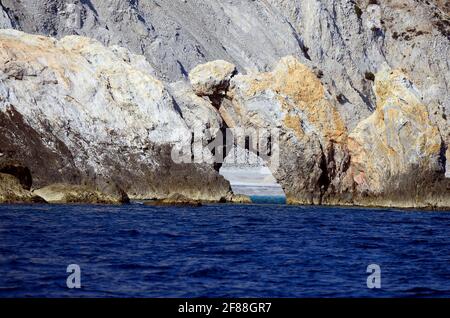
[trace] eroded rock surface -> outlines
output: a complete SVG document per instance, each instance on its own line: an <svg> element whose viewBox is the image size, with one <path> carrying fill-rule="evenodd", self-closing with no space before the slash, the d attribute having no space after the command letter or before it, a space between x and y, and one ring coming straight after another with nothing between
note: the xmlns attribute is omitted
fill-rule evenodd
<svg viewBox="0 0 450 318"><path fill-rule="evenodd" d="M376 74L375 90L377 98L377 109L371 116L360 123L349 136L349 149L351 157L351 166L357 192L361 197L357 199L363 202L385 205L413 207L432 206L450 207L450 183L445 178L445 147L437 126L432 124L421 94L407 76L399 70L392 70L387 66Z"/></svg>
<svg viewBox="0 0 450 318"><path fill-rule="evenodd" d="M36 33L61 38L67 35L81 35L96 39L106 45L119 45L144 56L159 77L170 82L186 78L189 71L198 65L215 60L223 60L233 63L241 73L267 71L284 56L292 55L315 70L334 98L339 101L337 106L348 128L353 129L360 120L366 118L375 108L376 102L372 88L372 77L383 63L387 62L392 68L404 68L410 77L422 92L432 121L438 125L445 140L449 144L448 119L450 115L450 97L446 83L450 82L448 65L450 24L448 1L434 0L393 0L389 1L349 0L275 0L259 1L225 0L158 0L136 1L114 0L65 1L53 0L2 0L0 10L0 27L7 28L13 27L29 33Z"/></svg>
<svg viewBox="0 0 450 318"><path fill-rule="evenodd" d="M19 180L15 176L8 174L0 173L0 204L6 203L10 204L23 203L45 203L44 199L32 193L28 190L24 189Z"/></svg>
<svg viewBox="0 0 450 318"><path fill-rule="evenodd" d="M446 147L437 127L431 120L421 92L401 70L393 70L385 64L375 76L374 90L378 106L373 114L360 122L350 134L336 106L313 70L304 65L294 57L289 56L280 60L273 71L246 75L236 75L230 80L229 89L217 107L226 125L232 128L248 128L258 131L277 130L279 139L272 141L274 155L265 159L267 164L285 192L289 203L312 204L347 204L387 206L448 208L450 204L450 182L445 177Z"/></svg>
<svg viewBox="0 0 450 318"><path fill-rule="evenodd" d="M230 190L229 183L215 171L213 166L208 164L176 164L171 157L172 148L191 144L191 133L177 105L163 83L152 75L152 69L142 56L137 56L120 47L107 48L98 42L84 37L72 36L57 40L41 36L35 36L12 30L0 30L0 114L2 118L0 142L0 163L4 160L14 160L29 168L34 180L34 189L54 183L88 184L100 189L111 182L117 184L133 198L159 198L167 196L174 192L199 199L219 200L227 195Z"/></svg>
<svg viewBox="0 0 450 318"><path fill-rule="evenodd" d="M251 198L249 196L241 194L233 194L229 200L229 202L239 204L251 204L252 202Z"/></svg>
<svg viewBox="0 0 450 318"><path fill-rule="evenodd" d="M180 194L174 194L170 196L170 197L162 199L145 202L144 205L151 206L171 206L192 207L198 207L202 206L202 202L199 200L194 200L186 197Z"/></svg>
<svg viewBox="0 0 450 318"><path fill-rule="evenodd" d="M268 162L268 166L284 190L289 202L293 203L316 204L323 203L328 194L340 188L341 178L347 166L348 157L346 153L345 145L347 130L336 107L330 102L323 85L311 69L301 63L294 57L289 56L284 58L277 64L272 72L236 76L232 78L227 97L223 101L219 110L228 126L234 128L242 127L270 131L274 129L278 130L279 136L279 145L273 140L274 146L279 147L277 156L273 157L277 162Z"/></svg>
<svg viewBox="0 0 450 318"><path fill-rule="evenodd" d="M367 200L391 189L395 192L401 186L383 179L410 170L417 161L423 168L418 175L437 193L442 193L441 182L429 184L431 170L436 172L434 180L440 180L445 164L449 175L450 111L449 76L450 20L448 3L440 0L419 1L415 0L372 1L366 0L306 0L302 1L282 0L252 1L230 0L186 0L112 1L0 0L0 27L53 36L59 40L40 38L20 39L20 46L5 45L0 83L0 164L12 159L29 168L37 185L53 182L107 184L111 175L133 198L170 197L173 188L187 196L218 198L228 193L227 182L215 174L220 165L202 164L174 164L169 157L173 145L193 147L192 127L202 130L202 146L214 139L215 133L227 127L276 127L281 129L283 149L280 153L285 166L274 173L287 192L291 203L351 203L363 192ZM402 117L410 122L398 132L375 131L371 125L385 108L375 88L376 74L386 62L394 70L401 70L414 84L420 96L420 112L426 112L429 122L421 121L407 114L400 95L401 110L389 117L393 128ZM442 142L438 165L435 152L417 151L418 139L403 145L405 153L414 152L411 159L396 147L392 158L379 160L387 167L373 167L369 160L360 158L378 134L391 135L402 142L409 140L403 135L409 126L426 129L417 136L425 135L433 145L439 134ZM218 187L206 190L196 184L201 180L209 180ZM356 182L361 179L361 172L372 170L373 176L365 178L366 188ZM190 88L185 82L190 71L199 75ZM401 179L408 184L418 183L407 174ZM98 41L69 37L65 35L85 35ZM376 143L379 153L389 142ZM421 156L431 156L427 165ZM32 88L35 94L25 91L26 86ZM235 75L232 63L241 75ZM432 206L437 199L427 199ZM126 169L124 161L134 168ZM202 150L203 158L210 155Z"/></svg>
<svg viewBox="0 0 450 318"><path fill-rule="evenodd" d="M108 194L88 186L61 184L54 184L33 191L34 194L45 199L48 203L69 204L73 203L94 204L121 204L130 202L128 196L122 191L110 191Z"/></svg>

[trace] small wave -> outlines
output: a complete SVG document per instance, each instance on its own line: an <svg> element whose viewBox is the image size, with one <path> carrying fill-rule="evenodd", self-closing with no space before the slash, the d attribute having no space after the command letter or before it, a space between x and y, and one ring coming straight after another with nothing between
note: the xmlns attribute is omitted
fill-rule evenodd
<svg viewBox="0 0 450 318"><path fill-rule="evenodd" d="M413 287L408 289L404 290L405 293L412 294L411 296L415 296L419 297L424 296L431 296L429 297L437 296L450 295L450 290L441 290L424 287Z"/></svg>
<svg viewBox="0 0 450 318"><path fill-rule="evenodd" d="M378 249L383 247L382 245L375 243L356 243L355 246L356 248L363 249Z"/></svg>
<svg viewBox="0 0 450 318"><path fill-rule="evenodd" d="M226 249L220 249L209 251L207 251L208 254L225 255L244 255L254 253L254 251L247 249L228 249L224 248Z"/></svg>
<svg viewBox="0 0 450 318"><path fill-rule="evenodd" d="M159 268L158 266L154 266L150 264L146 264L130 263L125 263L121 264L114 265L112 266L116 269L123 270L131 270L150 269L155 269Z"/></svg>
<svg viewBox="0 0 450 318"><path fill-rule="evenodd" d="M224 269L219 267L213 266L214 267L209 267L201 269L196 270L189 273L188 272L188 276L197 278L201 278L205 277L210 278L223 278L224 275L228 273L228 271Z"/></svg>
<svg viewBox="0 0 450 318"><path fill-rule="evenodd" d="M0 293L5 292L9 292L21 290L24 287L20 286L0 286Z"/></svg>
<svg viewBox="0 0 450 318"><path fill-rule="evenodd" d="M267 219L254 217L248 217L247 219L246 217L246 222L252 224L263 223L267 221Z"/></svg>
<svg viewBox="0 0 450 318"><path fill-rule="evenodd" d="M184 235L180 233L176 232L161 232L156 234L159 236L161 236L171 238L176 238L183 237Z"/></svg>
<svg viewBox="0 0 450 318"><path fill-rule="evenodd" d="M135 236L139 236L141 234L139 230L135 229L128 229L126 230L121 230L119 231L119 235Z"/></svg>

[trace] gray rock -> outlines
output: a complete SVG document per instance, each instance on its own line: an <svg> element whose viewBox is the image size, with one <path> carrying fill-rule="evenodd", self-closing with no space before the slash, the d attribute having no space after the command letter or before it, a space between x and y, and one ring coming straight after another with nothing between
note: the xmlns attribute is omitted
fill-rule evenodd
<svg viewBox="0 0 450 318"><path fill-rule="evenodd" d="M91 204L119 204L128 203L129 199L126 194L122 191L105 193L89 186L61 184L53 184L33 191L33 194L37 195L49 203L66 204L76 203Z"/></svg>
<svg viewBox="0 0 450 318"><path fill-rule="evenodd" d="M356 196L355 201L367 205L377 205L403 207L450 207L450 180L445 178L445 167L443 158L445 150L438 128L430 120L426 106L422 103L418 90L402 71L384 67L376 76L376 83L375 88L377 99L377 109L371 116L360 122L349 136L348 146L351 157L351 166L349 171L353 177L355 184Z"/></svg>
<svg viewBox="0 0 450 318"><path fill-rule="evenodd" d="M302 204L348 204L424 208L450 208L449 194L450 180L445 179L444 153L446 149L442 141L438 127L431 122L427 108L422 102L420 92L402 70L393 70L386 65L376 75L375 89L377 108L373 114L359 123L355 129L349 134L340 115L320 81L313 72L294 57L289 56L280 60L272 72L233 76L228 90L216 106L228 127L248 129L247 138L258 138L258 146L269 142L260 138L263 131L278 132L270 137L271 155L266 156L264 149L253 148L256 142L248 142L245 147L262 155L273 174L282 187L289 203ZM257 132L256 136L251 134L251 130ZM239 131L232 131L237 136Z"/></svg>
<svg viewBox="0 0 450 318"><path fill-rule="evenodd" d="M290 56L284 58L277 64L272 72L233 76L227 95L221 100L219 112L228 126L236 129L243 128L248 130L243 133L254 141L247 146L252 149L257 137L259 145L271 143L271 149L259 148L260 154L266 161L267 165L285 192L288 202L304 204L325 204L328 197L340 197L339 191L344 188L347 156L345 146L347 130L335 106L331 103L322 84L313 72L294 57ZM257 136L251 136L252 129L257 132ZM270 134L270 142L268 136L264 139L265 134Z"/></svg>
<svg viewBox="0 0 450 318"><path fill-rule="evenodd" d="M177 105L162 82L153 77L151 68L144 59L116 46L109 48L94 40L77 36L69 36L58 41L52 38L31 35L13 30L0 30L0 113L1 121L0 150L4 154L0 159L0 164L4 161L15 161L29 168L34 179L33 186L38 188L55 183L86 184L101 189L114 182L127 192L131 198L142 199L164 197L174 192L198 199L217 201L227 196L230 189L229 183L209 164L178 164L171 158L172 148L178 149L191 144L191 133ZM212 117L211 122L216 118L214 112L206 115ZM215 126L220 129L220 121Z"/></svg>
<svg viewBox="0 0 450 318"><path fill-rule="evenodd" d="M326 0L269 0L265 1L223 0L150 0L146 1L104 0L44 0L37 2L33 0L3 0L0 10L0 26L17 28L27 32L61 37L72 34L86 35L108 45L120 45L138 54L143 54L162 80L175 81L185 78L190 70L199 64L218 59L226 60L236 65L240 73L268 70L283 56L292 55L316 70L336 104L348 128L353 129L361 119L368 117L375 108L376 102L372 87L372 77L386 61L391 67L405 69L421 91L432 121L439 126L440 132L446 144L450 144L450 97L448 86L450 72L448 63L450 36L449 8L447 3L438 0L422 1L406 0L380 1L378 5L368 0L346 0L338 1Z"/></svg>
<svg viewBox="0 0 450 318"><path fill-rule="evenodd" d="M0 7L0 28L12 28L13 26L9 17L6 10L4 8Z"/></svg>
<svg viewBox="0 0 450 318"><path fill-rule="evenodd" d="M199 65L190 71L189 76L189 80L195 93L200 96L205 96L224 95L228 89L231 78L236 74L236 67L231 63L221 60L214 61Z"/></svg>
<svg viewBox="0 0 450 318"><path fill-rule="evenodd" d="M197 119L207 113L194 107L194 97L172 92L170 83L185 80L189 72L199 64L219 59L233 63L241 73L250 75L269 70L284 56L291 55L313 70L322 83L328 102L338 110L347 131L351 132L363 120L369 117L375 111L377 103L373 87L375 75L386 62L392 69L402 69L415 84L432 124L438 127L440 136L447 148L450 142L450 97L448 85L450 81L449 51L450 29L448 2L437 0L424 1L404 0L381 1L357 0L275 0L257 1L235 0L151 0L145 1L103 0L44 0L37 2L33 0L2 0L0 10L0 26L16 28L27 32L54 36L59 39L67 35L76 34L89 36L108 46L118 45L145 56L145 60L116 47L115 55L127 60L131 58L139 61L126 61L162 81L180 106L180 112L184 112L186 130L203 122ZM65 178L80 178L79 163L65 155L58 156L50 149L57 147L63 151L65 142L47 130L37 130L30 124L36 142L45 140L42 150L56 165L70 171ZM10 63L5 69L5 74L17 80L36 75L36 70L27 66ZM260 94L246 106L261 110L261 105L271 97ZM0 98L9 94L8 87L0 82ZM38 75L51 83L55 79L44 71ZM336 153L336 160L346 161L345 151ZM252 115L252 120L266 121L262 113ZM230 111L226 122L239 119ZM318 135L318 142L324 147L324 136ZM19 144L8 136L8 145ZM7 124L18 120L9 115ZM327 156L329 149L324 148L322 153ZM124 160L119 156L110 162ZM14 109L10 108L5 114L12 114ZM296 160L291 154L287 160ZM135 156L139 159L140 153L136 151ZM174 83L174 91L180 92ZM228 108L224 99L222 106Z"/></svg>

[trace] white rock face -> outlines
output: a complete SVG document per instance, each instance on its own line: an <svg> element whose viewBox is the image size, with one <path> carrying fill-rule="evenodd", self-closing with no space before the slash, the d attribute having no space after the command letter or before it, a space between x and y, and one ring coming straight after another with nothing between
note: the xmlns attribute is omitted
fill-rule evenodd
<svg viewBox="0 0 450 318"><path fill-rule="evenodd" d="M314 204L332 202L339 202L341 183L345 182L343 175L348 158L345 147L347 131L337 109L332 103L322 84L313 71L293 56L288 56L281 59L271 72L256 73L249 75L237 75L232 78L228 92L219 105L219 112L229 128L242 128L259 132L257 139L271 134L270 141L262 139L258 140L259 145L271 143L271 155L263 154L264 147L259 154L265 158L266 164L282 187L289 203Z"/></svg>
<svg viewBox="0 0 450 318"><path fill-rule="evenodd" d="M366 0L268 0L264 1L220 0L191 0L185 1L159 0L137 1L113 0L66 1L48 0L2 0L0 11L0 26L16 28L31 33L50 35L60 39L67 35L84 35L95 39L107 46L120 45L131 52L117 48L116 55L164 82L164 86L171 88L170 82L184 81L197 65L216 60L222 60L234 64L241 74L250 76L271 70L283 56L292 55L316 74L329 101L338 111L347 131L352 131L360 122L373 114L377 104L374 89L374 76L386 62L393 69L401 69L415 84L432 125L437 126L440 135L447 148L450 143L450 95L449 91L450 71L448 60L450 45L449 8L447 2L438 0L421 1L411 0L372 1ZM264 92L245 102L249 110L253 109L253 119L259 116L261 122L280 121L279 105L271 102L276 94ZM188 107L194 101L187 88L185 96L172 92L186 118L192 119L209 113ZM307 133L314 133L315 126L303 123L302 129ZM0 91L6 97L9 93L7 87L0 82ZM152 137L164 141L165 136L161 136L155 131ZM130 52L145 55L145 59L134 56ZM205 86L205 93L211 94L211 86ZM59 161L59 166L67 166L67 162ZM447 150L447 166L450 161ZM189 122L186 127L196 126Z"/></svg>
<svg viewBox="0 0 450 318"><path fill-rule="evenodd" d="M126 60L94 40L74 36L66 37L59 41L43 37L37 37L10 30L1 30L0 39L3 49L0 54L0 61L3 66L2 84L8 92L2 98L0 110L4 111L11 106L21 113L31 125L39 130L48 129L44 126L50 124L56 136L73 150L79 149L80 146L88 152L77 159L78 165L83 166L87 164L97 171L103 168L95 163L92 143L128 147L144 147L147 142L160 144L189 142L187 126L175 109L172 99L162 83L146 71L145 63L135 66L132 59ZM16 58L22 54L23 58Z"/></svg>
<svg viewBox="0 0 450 318"><path fill-rule="evenodd" d="M354 130L349 134L338 111L324 87L313 71L291 55L282 59L271 72L234 76L225 95L214 103L228 127L254 129L261 136L262 130L278 130L277 136L270 141L272 155L265 156L267 165L284 190L288 202L304 204L351 204L408 207L425 207L446 208L450 206L448 191L450 184L445 178L444 155L445 149L437 126L431 122L426 106L422 103L422 93L401 70L393 70L385 64L375 77L375 91L377 99L377 108L373 114L360 122ZM267 140L258 139L258 144L266 144ZM249 150L253 147L246 145Z"/></svg>
<svg viewBox="0 0 450 318"><path fill-rule="evenodd" d="M382 27L381 21L382 13L381 8L379 5L375 4L371 4L367 6L366 11L366 19L367 19L366 23L366 27L371 30L381 29Z"/></svg>
<svg viewBox="0 0 450 318"><path fill-rule="evenodd" d="M189 79L195 93L200 96L210 96L216 94L224 94L232 77L236 72L236 67L231 63L221 60L214 61L199 65L189 72Z"/></svg>
<svg viewBox="0 0 450 318"><path fill-rule="evenodd" d="M0 9L0 28L12 28L12 24L6 12Z"/></svg>
<svg viewBox="0 0 450 318"><path fill-rule="evenodd" d="M447 147L446 156L446 177L449 178L450 178L450 149L448 148Z"/></svg>
<svg viewBox="0 0 450 318"><path fill-rule="evenodd" d="M371 116L360 122L349 136L348 146L351 157L351 173L354 179L357 192L362 193L362 200L368 204L404 207L450 207L449 191L450 187L450 180L445 178L445 167L444 163L445 149L437 126L431 122L426 106L423 104L420 92L406 75L400 70L393 70L386 66L376 76L376 83L375 88L377 99L377 109Z"/></svg>
<svg viewBox="0 0 450 318"><path fill-rule="evenodd" d="M23 124L39 136L51 135L50 140L44 138L44 147L60 152L56 145L63 144L67 153L63 156L72 158L76 169L90 179L128 179L121 173L122 169L131 173L142 183L149 183L144 191L134 196L157 196L164 184L159 187L153 184L152 178L164 179L164 174L170 172L171 158L161 150L170 151L172 146L180 147L191 144L191 132L164 84L152 75L153 70L143 57L138 57L119 47L108 48L94 40L77 36L69 36L60 40L39 36L30 35L14 30L0 30L0 112L10 119L16 113L22 118ZM140 183L130 177L129 184ZM171 191L167 182L163 191ZM156 187L153 194L147 187ZM145 179L146 174L152 175ZM171 176L175 181L177 176ZM219 188L224 184L219 182Z"/></svg>
<svg viewBox="0 0 450 318"><path fill-rule="evenodd" d="M77 34L95 38L107 46L117 44L146 57L163 80L175 81L185 78L190 70L199 64L220 59L234 63L240 72L267 71L283 56L293 55L319 72L325 85L332 95L339 100L338 107L349 129L353 129L360 120L369 116L375 107L375 97L372 90L372 81L366 79L366 73L375 73L385 61L393 68L404 68L423 92L433 120L439 125L443 136L448 140L448 122L442 119L442 114L450 116L450 95L446 84L449 80L449 67L446 61L449 54L449 42L448 6L440 0L425 1L405 0L379 1L378 6L367 0L306 0L302 1L284 0L251 1L233 0L191 0L187 1L157 0L139 1L105 0L76 1L36 0L3 0L4 27L14 27L30 33L38 33L60 37Z"/></svg>
<svg viewBox="0 0 450 318"><path fill-rule="evenodd" d="M168 86L169 90L176 102L187 125L190 130L189 134L194 134L194 142L188 149L193 152L195 162L199 163L204 162L213 164L214 160L211 151L207 150L206 146L213 141L215 137L221 130L224 126L223 120L218 112L207 98L200 97L194 93L190 85L186 82L179 82L173 83Z"/></svg>

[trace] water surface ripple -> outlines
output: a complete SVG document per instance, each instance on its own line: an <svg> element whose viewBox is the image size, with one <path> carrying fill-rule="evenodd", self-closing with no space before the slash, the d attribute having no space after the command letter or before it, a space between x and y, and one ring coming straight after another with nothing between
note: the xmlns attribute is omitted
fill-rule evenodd
<svg viewBox="0 0 450 318"><path fill-rule="evenodd" d="M278 205L211 205L195 208L173 207L150 207L135 204L127 206L36 205L0 205L0 297L450 297L450 213L437 212L321 207L301 207ZM70 264L80 264L82 289L72 290L66 287L66 267ZM370 290L366 285L368 264L377 264L381 266L382 289Z"/></svg>

